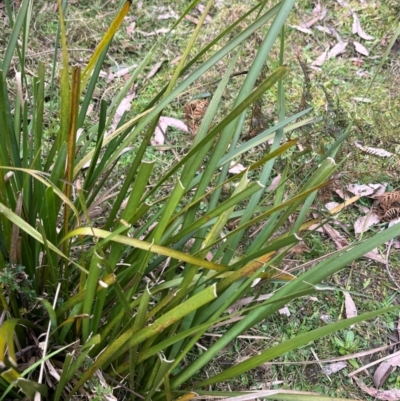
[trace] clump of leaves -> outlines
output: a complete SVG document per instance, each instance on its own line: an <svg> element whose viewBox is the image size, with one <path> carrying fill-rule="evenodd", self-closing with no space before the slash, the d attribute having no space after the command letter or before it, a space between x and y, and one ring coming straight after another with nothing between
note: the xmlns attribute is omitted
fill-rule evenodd
<svg viewBox="0 0 400 401"><path fill-rule="evenodd" d="M209 0L180 60L164 88L147 104L142 113L130 118L118 108L127 101L132 84L142 82L142 74L169 36L157 42L135 70L111 104L101 101L98 122L91 126L86 117L110 41L130 9L131 1L122 2L113 23L84 69L70 67L64 17L67 3L58 1L61 59L58 88L55 79L47 79L45 66L39 63L36 76L30 78L24 64L34 3L30 0L22 0L17 17L8 14L13 31L0 64L0 124L4 129L4 144L0 151L0 168L7 176L0 175L0 264L3 269L12 259L21 263L43 308L21 308L15 289L1 290L2 324L0 328L0 397L69 400L77 394L89 397L98 374L119 385L113 396L165 400L181 396L189 400L196 394L219 395L208 389L320 337L397 308L388 307L334 323L297 336L210 377L203 374L206 365L237 336L272 315L293 299L327 289L319 283L377 246L399 234L396 225L364 241L350 245L296 277L282 270L282 261L289 250L308 235L306 229L317 222L308 215L318 190L324 187L337 167L334 157L348 133L343 132L329 149L316 159L313 167L296 166L306 173L299 188L292 186L292 161L282 157L290 149L295 153L296 140L286 141L285 134L314 121L306 117L307 109L287 118L285 114L284 78L290 71L284 64L284 24L296 1L286 0L266 10L262 1L239 18L190 59L191 51L212 4ZM185 155L165 171L156 170L155 161L145 158L153 135L165 109L224 57L227 65ZM258 31L264 34L259 49L235 98L235 102L223 117L215 119L242 48L249 36ZM265 92L277 88L276 124L264 128L245 143L241 139L247 111ZM226 312L238 299L259 289L253 283L274 282L273 296L230 314ZM52 93L59 108L59 130L55 138L47 138L43 130L46 94ZM199 356L190 358L200 338L220 323L226 324L226 332ZM262 80L257 80L276 40L281 44L276 68ZM115 186L115 168L121 155L128 151L133 159L124 179ZM244 158L261 145L267 150L258 160ZM282 176L279 185L269 189L275 167ZM18 57L17 75L9 70L14 53ZM246 169L232 173L231 164L240 160ZM32 345L41 343L32 357L22 352ZM194 0L172 28L199 2ZM235 27L245 23L248 27L236 33ZM230 38L217 50L213 47ZM15 83L17 95L10 89Z"/></svg>

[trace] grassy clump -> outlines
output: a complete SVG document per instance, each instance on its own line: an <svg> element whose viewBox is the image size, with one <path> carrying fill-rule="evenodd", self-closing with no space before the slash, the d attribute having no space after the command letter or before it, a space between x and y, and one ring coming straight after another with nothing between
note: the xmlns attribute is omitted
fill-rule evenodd
<svg viewBox="0 0 400 401"><path fill-rule="evenodd" d="M33 8L33 0L23 0L16 16L6 0L10 36L1 61L0 88L0 124L4 129L4 145L0 153L0 252L0 300L1 306L0 349L2 398L44 397L56 401L81 396L110 397L111 385L119 383L112 396L167 400L183 395L189 400L196 393L218 395L218 386L230 380L240 380L247 388L246 372L324 336L398 308L394 305L289 336L271 343L265 350L209 377L205 368L236 337L257 326L291 301L319 292L337 290L319 284L365 253L397 235L396 226L341 250L295 276L284 270L282 259L302 240L313 240L307 227L327 221L330 217L323 214L314 219L310 212L318 190L327 186L337 166L334 159L349 133L342 127L316 154L312 167L304 168L303 154L295 149L297 139L287 140L286 136L314 122L306 108L287 118L284 81L291 71L284 65L285 35L283 28L295 1L287 0L269 9L261 3L229 24L210 44L197 45L203 23L211 7L211 0L199 17L199 22L167 79L148 84L145 74L162 49L168 35L148 49L148 42L137 43L148 51L120 89L109 96L95 96L105 90L100 77L110 42L129 11L130 2L122 2L112 24L83 68L70 66L73 59L67 41L64 15L68 15L67 2L58 1L59 25L51 31L57 36L54 64L60 63L59 73L50 76L40 61L32 74L26 66ZM161 116L175 112L188 94L199 94L196 86L222 59L226 64L219 81L214 83L205 113L200 116L195 137L160 166L158 149L149 145ZM269 120L258 125L246 141L241 136L255 125L246 118L246 112L256 109L264 95L277 101ZM244 62L247 72L232 86L232 78L251 35L258 35L258 52ZM273 296L231 311L232 306L245 295L258 295L268 288ZM204 334L213 334L224 323L223 334L198 352L197 345ZM120 111L135 87L138 98L129 113ZM278 170L282 176L279 185L268 189ZM240 160L245 166L240 172L231 167ZM195 0L182 14L182 18L198 4ZM179 18L171 29L178 29L183 20ZM269 58L273 68L264 68ZM145 9L137 16L147 18Z"/></svg>

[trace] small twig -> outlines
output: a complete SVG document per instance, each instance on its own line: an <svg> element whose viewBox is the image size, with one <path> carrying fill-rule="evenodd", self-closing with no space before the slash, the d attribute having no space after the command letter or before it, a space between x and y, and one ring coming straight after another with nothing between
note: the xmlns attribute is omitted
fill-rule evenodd
<svg viewBox="0 0 400 401"><path fill-rule="evenodd" d="M400 289L400 286L395 279L390 270L389 263L389 257L391 248L394 241L394 239L391 239L387 248L386 256L386 260L385 264L386 270L390 278L397 288Z"/></svg>
<svg viewBox="0 0 400 401"><path fill-rule="evenodd" d="M196 342L196 345L201 349L204 351L208 351L208 349L202 345L200 343Z"/></svg>
<svg viewBox="0 0 400 401"><path fill-rule="evenodd" d="M347 377L351 377L373 366L378 364L383 361L390 359L396 356L400 355L400 351L398 351L394 353L381 358L368 364L363 366L348 374ZM393 344L390 345L393 346Z"/></svg>
<svg viewBox="0 0 400 401"><path fill-rule="evenodd" d="M51 321L49 321L46 336L44 343L42 357L45 358L47 353L48 343L49 343L51 326ZM42 383L44 373L45 361L45 360L41 363L39 375L37 382L40 384ZM53 310L54 308L55 310L57 301L61 286L61 283L58 283L53 303ZM35 401L40 401L41 399L41 394L38 392L36 392L34 398Z"/></svg>
<svg viewBox="0 0 400 401"><path fill-rule="evenodd" d="M315 359L317 364L319 365L321 370L326 376L331 383L332 381L329 376L330 375L328 375L324 372L323 367L318 357L318 356L312 347L311 346L311 351Z"/></svg>

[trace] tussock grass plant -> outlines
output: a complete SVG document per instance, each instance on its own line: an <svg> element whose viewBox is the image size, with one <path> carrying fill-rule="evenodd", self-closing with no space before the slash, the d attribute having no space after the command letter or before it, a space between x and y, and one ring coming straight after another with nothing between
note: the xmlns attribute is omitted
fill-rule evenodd
<svg viewBox="0 0 400 401"><path fill-rule="evenodd" d="M85 67L70 66L64 16L68 1L58 1L61 65L58 75L46 76L47 67L40 62L33 77L24 67L34 0L22 0L16 15L9 0L5 1L12 33L0 62L0 129L4 141L0 149L0 399L70 400L77 395L91 397L96 394L107 399L188 400L198 395L220 395L215 386L316 339L397 308L391 306L321 327L269 348L217 374L205 376L206 365L236 337L268 317L293 299L329 289L320 283L367 252L399 234L397 225L341 250L296 278L281 269L281 262L287 252L307 234L306 228L321 221L310 220L309 211L318 190L326 185L338 166L334 159L346 132L307 170L300 188L294 190L289 182L294 173L289 160L282 157L297 144L284 138L286 133L313 122L306 110L289 117L285 115L284 78L290 71L284 64L284 24L296 1L284 0L268 9L263 1L240 17L197 54L191 52L212 2L208 2L171 78L139 114L129 118L126 113L114 128L116 110L145 68L149 66L168 35L154 45L110 105L102 100L96 125L85 118L110 41L132 6L122 1L112 24ZM192 88L192 84L228 54L227 68L217 85L193 142L184 157L161 174L154 175L155 162L146 159L146 151L163 110ZM242 47L249 36L262 29L266 32L231 109L221 118L214 121ZM277 92L277 123L246 142L241 140L247 110L271 88ZM275 284L271 298L229 314L229 307L245 295L257 293L256 278ZM194 352L198 340L216 324L231 318L225 334L199 355ZM257 393L257 397L280 399L329 399L313 394L276 390ZM60 124L56 137L49 137L44 129L46 97L60 109L52 124ZM264 155L237 174L230 173L230 165L263 144ZM115 181L115 168L122 153L130 152L132 160L124 179L117 188L109 188L109 180ZM259 83L259 75L276 42L280 49L277 67ZM266 189L278 168L282 177L277 189ZM193 0L174 26L199 2ZM13 56L17 56L16 74L10 68ZM248 229L261 228L248 240ZM103 219L93 217L99 207ZM235 30L245 23L252 18L244 30ZM164 183L172 188L165 197ZM225 44L213 52L214 45Z"/></svg>

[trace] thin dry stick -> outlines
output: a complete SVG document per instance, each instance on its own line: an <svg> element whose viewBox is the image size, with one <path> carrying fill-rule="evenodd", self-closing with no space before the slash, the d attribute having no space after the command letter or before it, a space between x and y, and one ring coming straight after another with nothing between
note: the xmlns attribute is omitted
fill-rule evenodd
<svg viewBox="0 0 400 401"><path fill-rule="evenodd" d="M392 358L396 356L400 355L400 351L398 351L394 353L386 356L370 363L366 365L365 365L358 369L348 374L347 377L351 377L354 376L362 371L363 371L381 362ZM394 344L390 345L393 346Z"/></svg>
<svg viewBox="0 0 400 401"><path fill-rule="evenodd" d="M312 347L311 346L311 351L315 359L315 362L320 366L321 370L326 376L329 380L331 383L332 381L329 376L329 375L324 372L323 367L321 362L318 357L318 356Z"/></svg>
<svg viewBox="0 0 400 401"><path fill-rule="evenodd" d="M43 353L42 355L44 359L45 358L47 353L48 343L49 343L51 326L51 322L49 320L45 341L44 340ZM43 379L44 370L45 364L45 360L41 363L38 381L39 384L41 384ZM55 310L58 297L60 291L61 285L62 284L58 283L53 303L53 310L54 308ZM38 391L37 393L36 391L34 399L36 401L40 401L41 399L41 395Z"/></svg>

